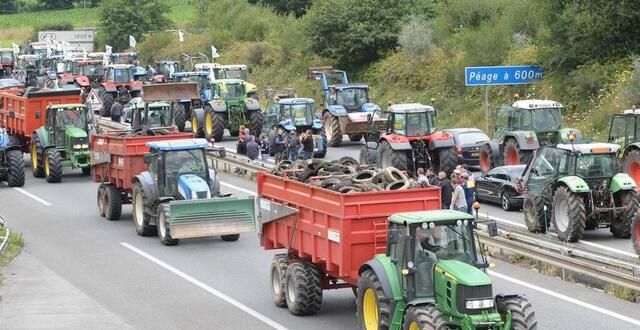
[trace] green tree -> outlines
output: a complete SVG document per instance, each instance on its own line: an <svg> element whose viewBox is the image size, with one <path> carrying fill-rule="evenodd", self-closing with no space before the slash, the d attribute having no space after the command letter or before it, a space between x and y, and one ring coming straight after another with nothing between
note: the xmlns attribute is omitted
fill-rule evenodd
<svg viewBox="0 0 640 330"><path fill-rule="evenodd" d="M316 0L305 17L307 33L314 51L318 54L333 60L339 64L350 66L351 65L363 64L380 58L384 52L395 48L397 43L397 37L406 14L411 14L412 0Z"/></svg>
<svg viewBox="0 0 640 330"><path fill-rule="evenodd" d="M17 6L15 0L5 0L2 2L2 6L0 9L0 15L5 14L12 14L16 12L17 8Z"/></svg>
<svg viewBox="0 0 640 330"><path fill-rule="evenodd" d="M129 35L134 36L138 42L142 41L146 33L152 31L163 30L170 27L172 22L163 15L168 12L170 8L164 1L156 0L139 1L135 0L111 0L107 1L103 1L99 8L99 23L98 25L101 37L101 41L113 47L114 51L129 48Z"/></svg>
<svg viewBox="0 0 640 330"><path fill-rule="evenodd" d="M40 0L40 8L47 10L67 9L75 7L74 6L74 1L72 0Z"/></svg>
<svg viewBox="0 0 640 330"><path fill-rule="evenodd" d="M303 16L307 11L311 5L313 0L249 0L249 3L254 4L259 4L264 5L270 7L277 13L281 15L285 15L292 14L298 17Z"/></svg>

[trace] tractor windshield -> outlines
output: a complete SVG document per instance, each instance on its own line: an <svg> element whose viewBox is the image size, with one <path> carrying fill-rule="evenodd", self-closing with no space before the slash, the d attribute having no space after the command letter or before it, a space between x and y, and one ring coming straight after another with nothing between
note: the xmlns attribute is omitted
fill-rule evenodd
<svg viewBox="0 0 640 330"><path fill-rule="evenodd" d="M291 119L295 126L301 126L308 125L312 122L315 111L313 104L296 104L292 105L285 105L285 115L283 119Z"/></svg>
<svg viewBox="0 0 640 330"><path fill-rule="evenodd" d="M204 158L204 154L202 149L195 149L191 150L171 151L165 153L165 175L166 190L165 192L167 196L178 196L178 179L181 175L188 174L195 174L207 182L206 168Z"/></svg>
<svg viewBox="0 0 640 330"><path fill-rule="evenodd" d="M57 115L57 127L62 128L74 127L85 130L87 126L86 113L86 109L82 108L67 108L63 109L59 109Z"/></svg>
<svg viewBox="0 0 640 330"><path fill-rule="evenodd" d="M133 81L132 74L131 70L127 69L112 69L109 76L110 80L115 83L128 83L132 81Z"/></svg>
<svg viewBox="0 0 640 330"><path fill-rule="evenodd" d="M225 100L234 99L239 99L244 97L245 95L244 90L244 86L241 84L221 84L220 87L220 97Z"/></svg>
<svg viewBox="0 0 640 330"><path fill-rule="evenodd" d="M14 60L14 57L12 52L0 52L0 64L12 64Z"/></svg>
<svg viewBox="0 0 640 330"><path fill-rule="evenodd" d="M619 171L618 162L614 154L583 154L578 157L576 163L576 175L584 179L593 178L607 178L612 177Z"/></svg>
<svg viewBox="0 0 640 330"><path fill-rule="evenodd" d="M541 109L529 110L528 114L523 116L522 121L522 127L525 128L530 127L535 131L553 131L562 128L562 117L560 108L543 108Z"/></svg>
<svg viewBox="0 0 640 330"><path fill-rule="evenodd" d="M103 75L104 69L102 65L100 64L86 64L81 67L81 69L82 69L80 73L81 75L88 76L99 76Z"/></svg>
<svg viewBox="0 0 640 330"><path fill-rule="evenodd" d="M232 69L228 68L217 68L215 69L214 70L214 76L218 79L233 79L246 80L247 76L246 75L246 71L245 69L237 68Z"/></svg>
<svg viewBox="0 0 640 330"><path fill-rule="evenodd" d="M172 125L171 121L169 117L169 107L150 107L148 111L148 120L144 117L146 112L142 111L142 121L147 123L148 127L152 128L161 127L167 127Z"/></svg>
<svg viewBox="0 0 640 330"><path fill-rule="evenodd" d="M365 88L346 88L348 89L337 90L336 103L344 106L350 109L360 109L361 105L368 102L367 89Z"/></svg>
<svg viewBox="0 0 640 330"><path fill-rule="evenodd" d="M407 136L423 136L432 134L435 130L433 123L433 113L429 111L424 112L406 113L398 113L394 114L393 128L395 132Z"/></svg>

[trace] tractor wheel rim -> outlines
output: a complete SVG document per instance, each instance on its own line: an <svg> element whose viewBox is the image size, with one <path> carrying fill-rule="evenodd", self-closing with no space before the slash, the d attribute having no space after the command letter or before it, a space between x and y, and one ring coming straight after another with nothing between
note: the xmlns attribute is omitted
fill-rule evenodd
<svg viewBox="0 0 640 330"><path fill-rule="evenodd" d="M165 216L163 212L161 210L160 212L158 222L158 229L160 237L164 239L166 236L166 229Z"/></svg>
<svg viewBox="0 0 640 330"><path fill-rule="evenodd" d="M569 224L569 209L567 201L563 199L555 204L554 209L554 213L556 226L558 231L564 232L568 228Z"/></svg>
<svg viewBox="0 0 640 330"><path fill-rule="evenodd" d="M378 310L377 301L375 293L372 288L367 288L364 295L363 300L363 304L362 311L364 320L365 330L371 330L378 329Z"/></svg>
<svg viewBox="0 0 640 330"><path fill-rule="evenodd" d="M536 222L532 220L536 217L535 216L533 208L534 207L530 207L528 203L524 205L523 209L525 221L528 223L533 224Z"/></svg>
<svg viewBox="0 0 640 330"><path fill-rule="evenodd" d="M635 227L635 242L634 242L636 246L640 247L640 223L637 223Z"/></svg>
<svg viewBox="0 0 640 330"><path fill-rule="evenodd" d="M507 209L509 208L509 199L506 193L502 193L504 194L501 194L502 208L506 210Z"/></svg>
<svg viewBox="0 0 640 330"><path fill-rule="evenodd" d="M409 326L409 330L420 330L420 328L417 322L413 321L414 322L411 322Z"/></svg>
<svg viewBox="0 0 640 330"><path fill-rule="evenodd" d="M48 177L50 174L50 164L49 157L47 156L45 156L45 166L44 171L45 169L45 175Z"/></svg>
<svg viewBox="0 0 640 330"><path fill-rule="evenodd" d="M37 152L37 147L34 142L33 145L31 147L31 157L32 167L34 171L36 170L37 166L37 161L38 157Z"/></svg>
<svg viewBox="0 0 640 330"><path fill-rule="evenodd" d="M635 182L640 182L640 163L636 161L632 161L627 170L629 176L634 179Z"/></svg>
<svg viewBox="0 0 640 330"><path fill-rule="evenodd" d="M277 267L273 267L271 275L272 279L272 289L275 294L280 294L281 292L281 281L280 276L276 268Z"/></svg>
<svg viewBox="0 0 640 330"><path fill-rule="evenodd" d="M295 292L295 286L294 282L292 278L289 278L287 281L287 290L288 300L293 303L296 301Z"/></svg>
<svg viewBox="0 0 640 330"><path fill-rule="evenodd" d="M192 131L195 135L198 131L198 127L197 120L194 116L194 118L192 118L191 123L192 127Z"/></svg>
<svg viewBox="0 0 640 330"><path fill-rule="evenodd" d="M480 153L480 166L482 171L487 171L490 169L489 156L486 152L484 152L484 151Z"/></svg>
<svg viewBox="0 0 640 330"><path fill-rule="evenodd" d="M507 157L506 162L507 160L507 165L518 165L519 163L519 159L517 150L513 147L510 147L507 151Z"/></svg>
<svg viewBox="0 0 640 330"><path fill-rule="evenodd" d="M327 139L330 140L332 139L333 133L332 124L330 116L326 116L325 120L324 121L325 134Z"/></svg>
<svg viewBox="0 0 640 330"><path fill-rule="evenodd" d="M134 204L135 220L138 226L142 227L143 225L143 218L144 214L143 207L142 194L141 192L137 192L135 197Z"/></svg>
<svg viewBox="0 0 640 330"><path fill-rule="evenodd" d="M213 131L213 122L212 115L208 113L205 118L205 127L207 134L211 135Z"/></svg>

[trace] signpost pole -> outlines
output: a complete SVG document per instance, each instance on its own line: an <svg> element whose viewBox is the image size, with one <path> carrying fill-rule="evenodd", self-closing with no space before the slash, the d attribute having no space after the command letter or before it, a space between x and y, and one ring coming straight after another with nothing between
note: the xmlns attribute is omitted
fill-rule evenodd
<svg viewBox="0 0 640 330"><path fill-rule="evenodd" d="M486 126L486 132L489 132L489 119L488 100L488 85L485 85L484 88L484 102Z"/></svg>

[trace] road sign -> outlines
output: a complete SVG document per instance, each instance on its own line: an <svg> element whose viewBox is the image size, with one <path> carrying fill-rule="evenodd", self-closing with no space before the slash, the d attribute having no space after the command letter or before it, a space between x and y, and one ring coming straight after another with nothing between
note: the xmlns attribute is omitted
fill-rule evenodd
<svg viewBox="0 0 640 330"><path fill-rule="evenodd" d="M88 106L92 109L98 109L102 107L102 102L98 96L96 89L92 89L88 95L86 101Z"/></svg>
<svg viewBox="0 0 640 330"><path fill-rule="evenodd" d="M81 47L89 51L94 51L94 44L95 30L89 29L85 29L81 30L53 31L38 31L38 41L64 41L69 42L69 44L75 47Z"/></svg>
<svg viewBox="0 0 640 330"><path fill-rule="evenodd" d="M533 83L542 79L543 74L541 66L495 66L491 67L465 67L465 82L466 86L506 85L527 84Z"/></svg>

